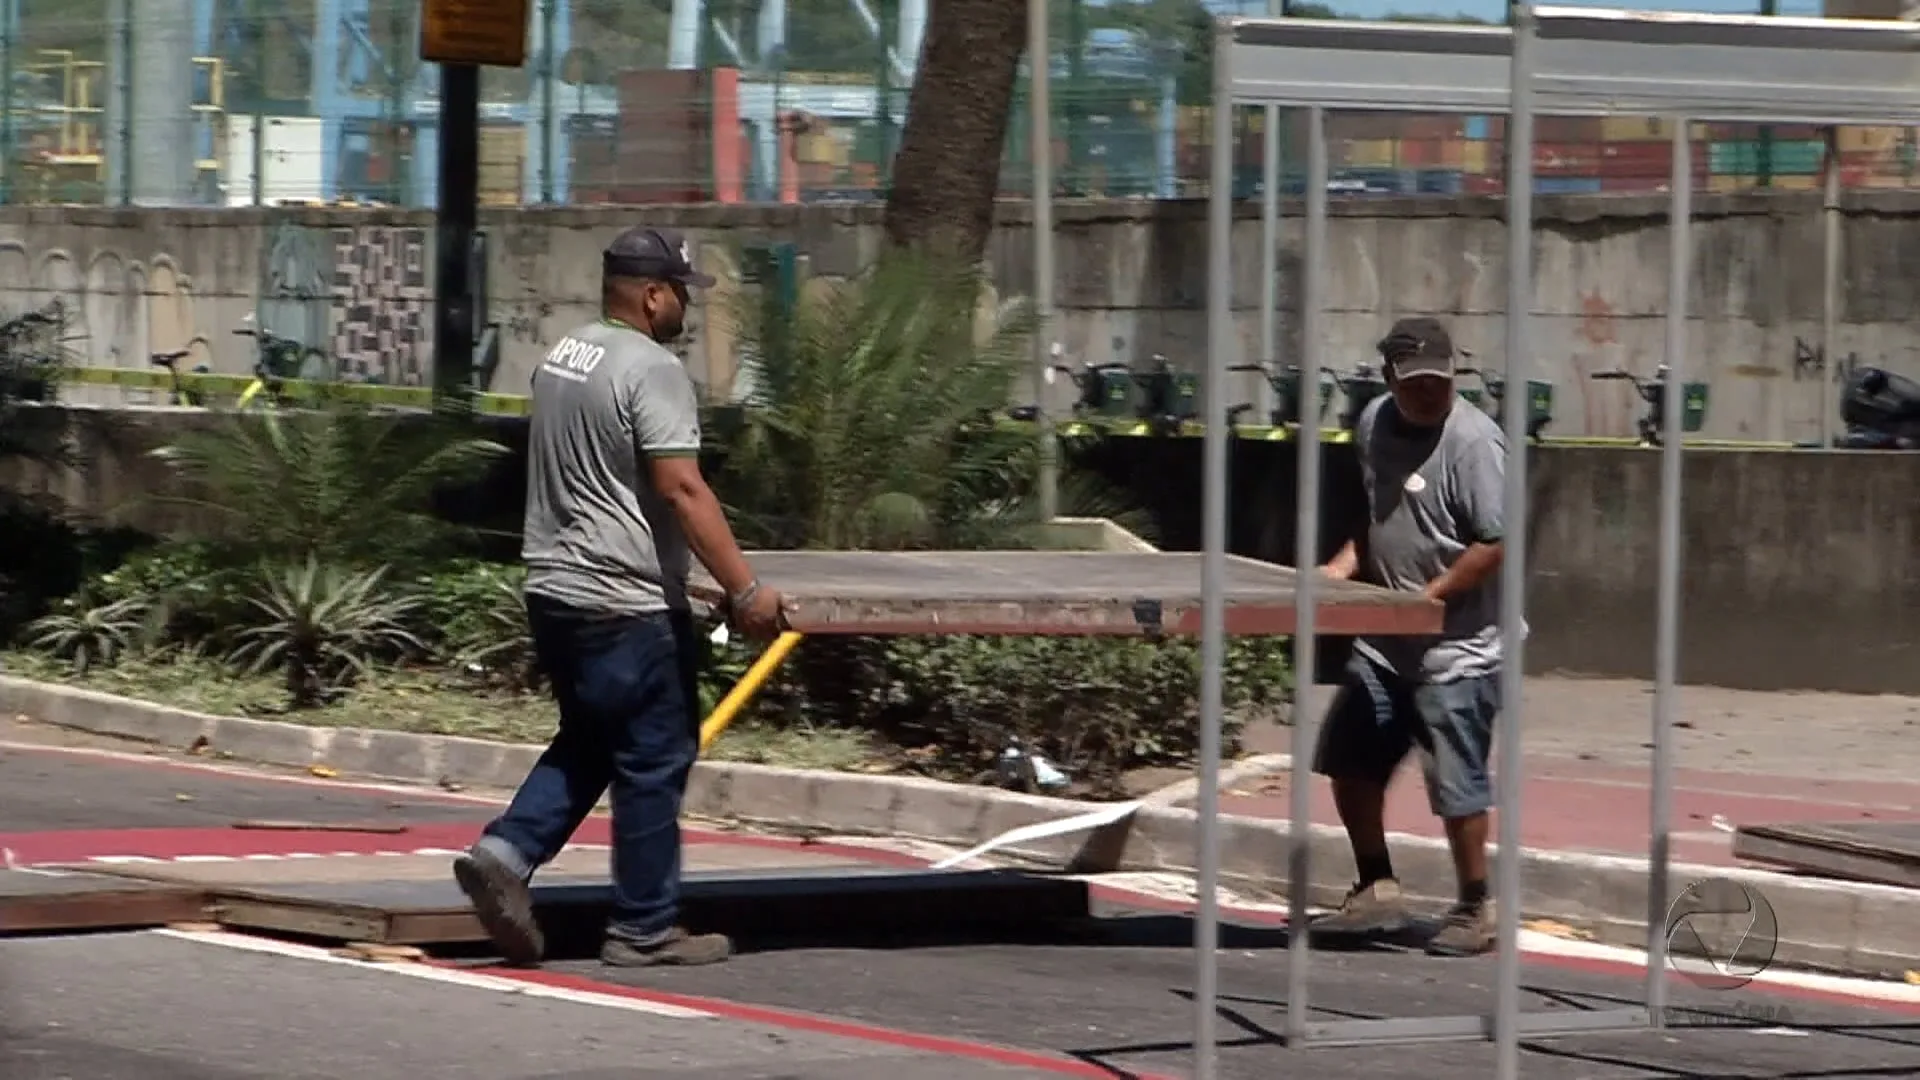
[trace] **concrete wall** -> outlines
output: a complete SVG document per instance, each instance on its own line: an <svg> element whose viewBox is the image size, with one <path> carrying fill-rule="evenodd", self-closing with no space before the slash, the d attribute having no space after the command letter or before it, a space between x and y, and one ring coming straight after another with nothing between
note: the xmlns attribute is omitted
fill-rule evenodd
<svg viewBox="0 0 1920 1080"><path fill-rule="evenodd" d="M77 346L91 363L144 366L148 353L187 347L216 371L243 372L250 366L249 341L230 332L252 310L265 326L324 350L357 375L397 384L426 383L431 364L431 216L420 211L0 209L0 306L10 313L60 297L75 311ZM548 342L597 312L597 251L619 228L640 220L685 228L722 282L697 316L685 349L697 375L722 391L731 383L733 345L727 310L742 290L729 251L739 241L796 241L820 279L843 278L867 265L878 244L878 209L865 206L535 209L489 212L491 304L507 343L495 389L517 392ZM1800 439L1817 435L1821 370L1796 361L1796 340L1817 346L1821 311L1821 230L1816 196L1701 196L1696 202L1693 361L1713 385L1706 433L1729 438ZM1560 433L1629 435L1640 405L1627 385L1589 382L1590 373L1620 366L1647 374L1661 361L1667 241L1664 199L1614 196L1540 199L1536 251L1539 364L1558 385ZM1497 199L1344 200L1334 207L1329 275L1331 357L1342 368L1366 360L1389 319L1405 312L1450 316L1460 343L1501 364L1504 243ZM1205 353L1205 206L1192 203L1064 203L1058 211L1060 338L1074 357L1142 360L1159 351L1190 367ZM1862 192L1848 196L1839 356L1920 376L1920 338L1909 326L1920 305L1920 193ZM1257 206L1245 206L1236 228L1236 295L1242 354L1256 352L1260 298ZM1008 204L992 254L997 283L1010 296L1030 289L1026 207ZM1286 222L1280 261L1283 358L1291 354L1300 271L1298 218Z"/></svg>

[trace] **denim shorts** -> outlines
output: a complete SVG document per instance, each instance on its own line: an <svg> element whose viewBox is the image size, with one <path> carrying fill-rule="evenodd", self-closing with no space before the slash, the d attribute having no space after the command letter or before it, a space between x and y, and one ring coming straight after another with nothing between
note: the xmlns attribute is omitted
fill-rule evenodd
<svg viewBox="0 0 1920 1080"><path fill-rule="evenodd" d="M1494 720L1499 708L1499 676L1495 673L1436 683L1408 683L1356 650L1343 675L1342 682L1321 729L1314 767L1320 775L1386 783L1410 751L1419 751L1431 809L1442 818L1463 818L1486 812L1493 808L1493 790L1489 770Z"/></svg>

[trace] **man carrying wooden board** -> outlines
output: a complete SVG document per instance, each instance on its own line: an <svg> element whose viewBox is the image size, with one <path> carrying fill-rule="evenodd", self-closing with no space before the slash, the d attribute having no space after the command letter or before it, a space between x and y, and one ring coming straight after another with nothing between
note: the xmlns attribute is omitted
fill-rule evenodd
<svg viewBox="0 0 1920 1080"><path fill-rule="evenodd" d="M691 289L714 283L692 267L685 239L670 230L635 228L622 233L603 254L603 318L572 331L552 348L533 376L523 557L527 565L526 601L536 651L560 706L559 731L507 808L454 865L455 878L509 963L536 964L545 950L527 883L536 869L553 859L610 787L613 817L613 909L601 960L616 966L693 965L723 961L732 951L724 934L691 935L678 923L682 844L678 821L687 780L698 750L700 643L686 588L692 554L727 592L729 620L750 638L771 638L780 628L781 597L756 579L699 467L700 419L694 387L679 359L664 346L682 334Z"/></svg>

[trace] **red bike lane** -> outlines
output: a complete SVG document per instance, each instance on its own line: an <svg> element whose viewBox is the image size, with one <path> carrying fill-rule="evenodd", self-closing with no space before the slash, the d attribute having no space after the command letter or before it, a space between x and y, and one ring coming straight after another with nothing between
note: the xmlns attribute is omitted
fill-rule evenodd
<svg viewBox="0 0 1920 1080"><path fill-rule="evenodd" d="M1730 850L1735 827L1796 822L1920 820L1920 783L1858 782L1841 777L1821 779L1726 771L1675 770L1671 821L1673 861L1709 865L1740 865ZM1649 771L1571 759L1538 757L1527 759L1521 806L1523 843L1531 849L1636 856L1647 854L1651 811ZM1418 771L1410 766L1399 773L1389 793L1386 817L1389 832L1441 838L1441 823L1431 814ZM1239 784L1222 793L1223 813L1280 820L1289 817L1289 776L1278 774ZM1326 780L1314 778L1313 821L1319 824L1339 824Z"/></svg>

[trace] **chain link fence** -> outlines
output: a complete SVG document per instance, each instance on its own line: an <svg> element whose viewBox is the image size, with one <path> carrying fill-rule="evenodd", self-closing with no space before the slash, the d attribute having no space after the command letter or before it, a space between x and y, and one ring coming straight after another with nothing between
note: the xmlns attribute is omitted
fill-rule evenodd
<svg viewBox="0 0 1920 1080"><path fill-rule="evenodd" d="M252 206L310 203L432 206L437 183L437 66L418 61L419 0L1 0L0 200L13 204ZM486 205L849 200L883 198L906 112L924 0L534 0L527 66L483 71L480 192ZM1061 197L1166 198L1206 195L1210 18L1221 9L1191 0L1055 4L1051 65L1055 175ZM1337 194L1499 194L1505 186L1500 117L1336 114L1329 119L1330 161ZM1818 129L1699 124L1695 133L1695 176L1702 190L1814 189L1832 164L1848 188L1914 186L1916 143L1913 129L1842 129L1832 144ZM1534 164L1542 193L1656 192L1669 182L1670 141L1657 120L1544 120ZM1007 140L1001 190L1013 199L1030 193L1031 163L1023 72ZM1256 108L1236 117L1237 191L1257 195L1264 173L1264 113ZM1290 194L1301 191L1300 117L1283 117L1281 183Z"/></svg>

